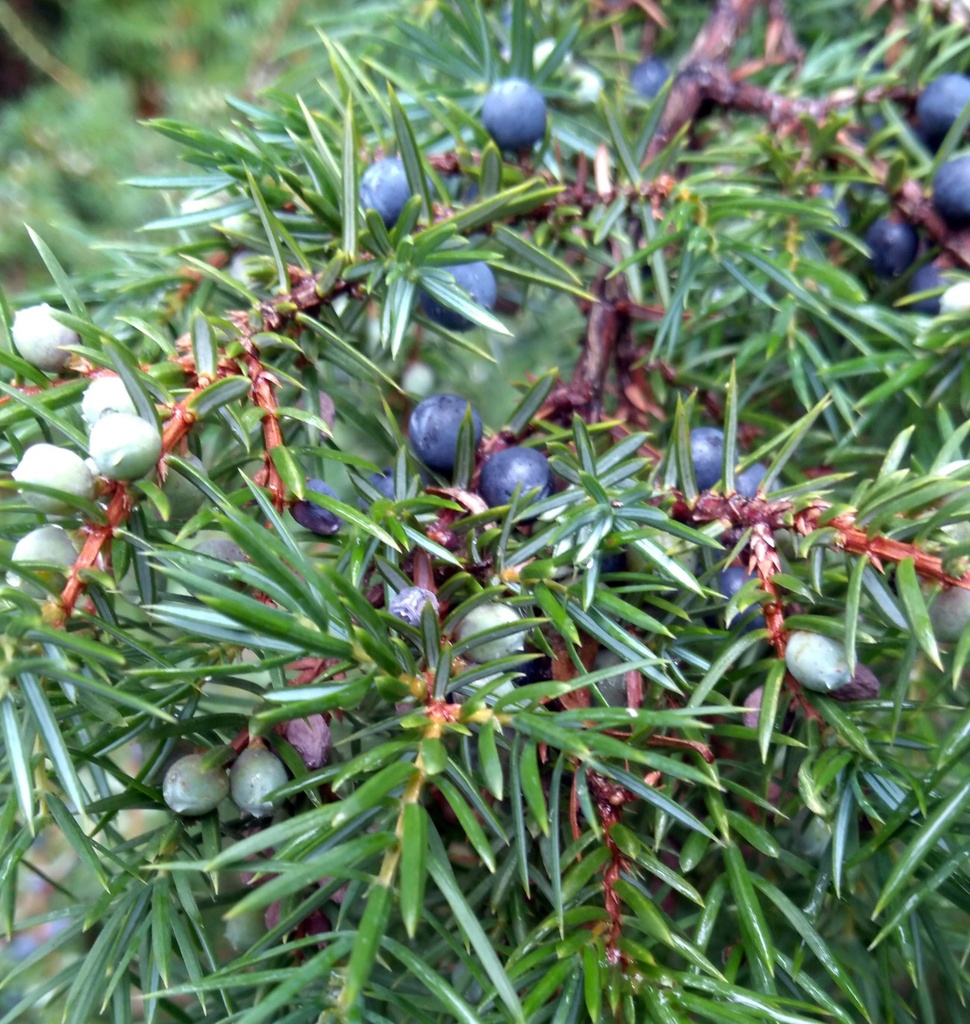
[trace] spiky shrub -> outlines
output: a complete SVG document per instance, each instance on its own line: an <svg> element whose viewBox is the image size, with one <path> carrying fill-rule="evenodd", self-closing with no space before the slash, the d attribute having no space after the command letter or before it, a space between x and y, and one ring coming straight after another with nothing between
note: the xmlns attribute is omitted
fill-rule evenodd
<svg viewBox="0 0 970 1024"><path fill-rule="evenodd" d="M734 0L706 6L511 4L511 13L455 0L419 6L391 27L383 6L363 4L342 43L323 36L318 80L237 108L239 120L218 133L167 122L156 126L184 145L190 172L159 185L217 199L207 218L174 216L170 244L135 248L116 274L81 283L39 246L54 279L46 298L80 339L63 374L53 379L3 347L7 469L37 440L88 453L80 406L88 377L119 374L138 418L160 427L164 474L179 474L178 512L166 477L102 483L93 501L31 479L11 482L3 511L3 630L0 898L9 930L50 932L28 959L4 965L4 1020L289 1021L949 1021L963 1019L967 922L967 603L936 596L967 586L967 311L926 317L899 305L909 278L876 280L859 239L889 209L919 228L927 251L953 277L969 266L968 236L948 231L926 198L933 167L958 150L965 112L935 158L921 145L911 118L918 87L966 52L946 14L807 3L787 22L781 4ZM166 769L189 753L198 775L230 770L260 756L259 805L178 817L162 800ZM533 81L549 104L547 132L535 151L501 155L477 119L488 84L511 76ZM487 427L477 447L470 410L458 426L449 477L419 467L403 435L410 408L432 390L473 402ZM548 454L555 489L490 508L475 491L485 460L515 443ZM76 510L59 518L80 548L74 568L10 560L16 542L45 522L30 494ZM363 169L394 152L414 193L392 226L356 202ZM35 837L70 865L40 918L17 915L16 880L54 871ZM634 96L626 75L652 43L681 73L654 101ZM494 267L499 299L492 313L471 301L441 268L477 260ZM720 452L720 480L699 493L700 438ZM424 316L421 294L474 325L456 334ZM310 533L287 511L299 501L302 520L340 525Z"/></svg>

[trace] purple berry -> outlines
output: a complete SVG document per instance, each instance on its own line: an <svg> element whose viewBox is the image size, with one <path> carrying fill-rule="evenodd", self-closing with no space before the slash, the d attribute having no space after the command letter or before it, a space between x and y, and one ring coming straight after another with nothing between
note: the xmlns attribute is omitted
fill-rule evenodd
<svg viewBox="0 0 970 1024"><path fill-rule="evenodd" d="M935 290L937 294L925 297L902 308L907 311L919 312L934 316L940 312L941 291L947 284L935 264L929 263L920 267L915 271L910 279L908 292L912 295Z"/></svg>
<svg viewBox="0 0 970 1024"><path fill-rule="evenodd" d="M937 150L950 129L970 99L970 77L960 74L942 74L928 84L918 99L916 105L916 112L922 135L931 149Z"/></svg>
<svg viewBox="0 0 970 1024"><path fill-rule="evenodd" d="M742 588L749 581L758 577L748 573L742 566L729 566L720 572L718 578L718 589L724 597L726 602L730 601ZM765 628L765 618L754 610L750 608L732 621L732 625L742 624L742 633L746 633L752 630Z"/></svg>
<svg viewBox="0 0 970 1024"><path fill-rule="evenodd" d="M743 705L747 710L742 713L742 722L744 726L753 729L757 729L760 721L760 712L764 690L762 686L759 686L750 693L744 700Z"/></svg>
<svg viewBox="0 0 970 1024"><path fill-rule="evenodd" d="M475 303L487 310L491 310L497 301L497 286L493 272L488 264L479 261L470 263L456 265L442 268L452 274L457 285L464 290ZM471 320L442 304L426 292L421 291L421 308L429 319L447 329L455 331L468 331L475 326Z"/></svg>
<svg viewBox="0 0 970 1024"><path fill-rule="evenodd" d="M897 222L881 217L871 225L866 233L865 240L871 252L870 262L874 273L879 277L888 278L899 276L913 263L917 254L919 241L916 231L910 224Z"/></svg>
<svg viewBox="0 0 970 1024"><path fill-rule="evenodd" d="M639 95L652 100L660 93L670 76L669 68L664 61L654 55L647 58L636 66L633 70L630 77L630 83L632 87Z"/></svg>
<svg viewBox="0 0 970 1024"><path fill-rule="evenodd" d="M544 137L547 117L546 104L541 93L528 82L517 78L510 78L493 84L486 97L481 116L483 125L502 150L516 150L530 149Z"/></svg>
<svg viewBox="0 0 970 1024"><path fill-rule="evenodd" d="M709 490L722 478L724 435L721 429L709 427L699 427L690 431L690 448L697 488L701 491Z"/></svg>
<svg viewBox="0 0 970 1024"><path fill-rule="evenodd" d="M342 519L324 507L307 499L296 501L292 506L291 513L296 522L311 532L321 536L329 536L338 532L342 525ZM337 495L333 488L321 480L313 478L307 480L307 490L317 492L337 500Z"/></svg>
<svg viewBox="0 0 970 1024"><path fill-rule="evenodd" d="M738 494L749 499L754 497L760 488L767 472L767 467L760 462L754 464L735 476L735 489Z"/></svg>
<svg viewBox="0 0 970 1024"><path fill-rule="evenodd" d="M534 501L542 500L552 492L553 478L547 459L535 449L520 447L512 447L496 453L485 463L480 476L479 492L490 507L507 505L518 487L523 495L538 488Z"/></svg>
<svg viewBox="0 0 970 1024"><path fill-rule="evenodd" d="M474 445L478 445L482 435L481 417L470 403L454 394L440 393L427 397L413 409L409 422L409 439L415 455L430 468L444 474L450 474L454 468L460 427L466 412L471 409L474 434Z"/></svg>

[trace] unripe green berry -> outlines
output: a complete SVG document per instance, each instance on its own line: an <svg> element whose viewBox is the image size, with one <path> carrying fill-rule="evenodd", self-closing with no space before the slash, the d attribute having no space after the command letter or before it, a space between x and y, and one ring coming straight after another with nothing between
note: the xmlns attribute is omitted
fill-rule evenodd
<svg viewBox="0 0 970 1024"><path fill-rule="evenodd" d="M959 641L970 620L970 591L960 587L953 587L940 593L933 602L930 608L930 617L935 636L940 642L955 643Z"/></svg>
<svg viewBox="0 0 970 1024"><path fill-rule="evenodd" d="M519 616L514 609L507 605L496 603L478 605L462 619L458 627L457 638L459 643L475 635L519 620ZM498 638L485 640L476 644L466 653L466 657L475 663L482 664L518 653L522 651L527 629Z"/></svg>
<svg viewBox="0 0 970 1024"><path fill-rule="evenodd" d="M68 533L59 526L47 525L31 531L16 544L10 559L16 564L38 563L62 570L72 566L77 557L77 551ZM44 590L14 573L7 573L7 583L35 597L41 597L45 594ZM52 583L59 577L60 573L44 570L36 573L43 581Z"/></svg>
<svg viewBox="0 0 970 1024"><path fill-rule="evenodd" d="M102 416L112 413L125 413L136 416L137 411L124 383L119 376L104 376L93 379L85 390L81 403L81 415L89 431Z"/></svg>
<svg viewBox="0 0 970 1024"><path fill-rule="evenodd" d="M830 693L849 683L852 678L843 644L821 634L802 631L795 631L789 637L785 656L788 669L799 683L807 689L819 692Z"/></svg>
<svg viewBox="0 0 970 1024"><path fill-rule="evenodd" d="M207 533L195 544L193 549L196 553L205 555L212 559L227 563L235 563L247 561L246 555L239 546L226 535L217 533ZM228 587L237 586L237 581L217 567L199 565L193 567L193 571L203 577Z"/></svg>
<svg viewBox="0 0 970 1024"><path fill-rule="evenodd" d="M267 930L264 918L264 912L262 908L248 910L230 917L225 921L224 934L225 940L233 950L240 951L247 949L263 938Z"/></svg>
<svg viewBox="0 0 970 1024"><path fill-rule="evenodd" d="M193 816L203 815L215 809L229 793L229 778L222 766L207 771L203 769L203 754L190 754L180 758L171 765L165 775L162 788L164 802L176 813Z"/></svg>
<svg viewBox="0 0 970 1024"><path fill-rule="evenodd" d="M95 479L85 460L69 449L43 443L29 448L11 475L20 484L37 484L51 487L82 499L90 500L95 494ZM24 495L27 502L40 511L49 514L59 514L71 511L72 505L55 497L28 491Z"/></svg>
<svg viewBox="0 0 970 1024"><path fill-rule="evenodd" d="M66 347L79 344L80 338L76 333L54 319L52 307L47 302L20 310L15 315L11 331L13 343L21 357L36 368L48 373L56 373L65 368L71 354Z"/></svg>
<svg viewBox="0 0 970 1024"><path fill-rule="evenodd" d="M205 494L186 476L173 466L166 465L167 471L162 490L168 499L170 507L170 518L174 520L186 520L196 513L205 501ZM207 475L206 468L200 459L189 452L179 456L181 460L190 465L202 475Z"/></svg>
<svg viewBox="0 0 970 1024"><path fill-rule="evenodd" d="M607 677L595 684L597 689L608 705L616 707L627 707L628 699L626 683L626 675L625 671ZM597 652L593 665L593 670L596 671L623 664L623 659L610 650L602 649Z"/></svg>
<svg viewBox="0 0 970 1024"><path fill-rule="evenodd" d="M90 454L102 474L110 480L131 481L146 476L153 469L161 454L161 437L156 426L138 416L127 413L109 413L98 420L91 430L89 442Z"/></svg>
<svg viewBox="0 0 970 1024"><path fill-rule="evenodd" d="M830 844L833 833L832 826L822 818L812 814L808 820L801 832L795 835L795 846L802 856L815 860L821 857Z"/></svg>
<svg viewBox="0 0 970 1024"><path fill-rule="evenodd" d="M268 795L286 783L288 778L284 765L275 754L261 746L251 746L241 753L230 769L230 788L232 800L242 812L257 817L269 817L281 801L268 799Z"/></svg>

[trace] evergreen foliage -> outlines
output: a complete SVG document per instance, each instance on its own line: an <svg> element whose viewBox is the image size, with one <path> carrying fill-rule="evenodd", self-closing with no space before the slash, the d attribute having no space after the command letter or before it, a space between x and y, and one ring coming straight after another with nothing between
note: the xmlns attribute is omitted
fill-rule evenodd
<svg viewBox="0 0 970 1024"><path fill-rule="evenodd" d="M30 233L51 283L0 305L1 522L0 920L14 942L0 953L0 1022L584 1022L948 1022L964 1019L970 874L970 716L964 691L970 604L937 596L970 589L968 313L912 311L911 271L936 259L950 283L967 279L970 234L947 230L929 200L933 173L965 145L966 109L931 153L912 118L919 89L939 73L968 70L970 39L946 5L700 3L433 0L415 5L365 0L337 25L320 20L310 61L256 100L234 98L220 126L155 118L155 133L180 145L185 167L136 185L167 195L172 208L98 272L62 263L39 232ZM161 448L161 469L121 482L100 477L95 497L11 475L29 446L45 442L86 456L100 413L139 421ZM490 84L513 76L532 82L548 103L547 133L531 152L501 154L478 118ZM467 398L447 476L420 466L403 433L416 402L434 392ZM63 372L50 377L16 353L13 310L46 300L80 340ZM477 491L483 464L516 444L548 456L555 488L489 508ZM871 222L890 214L921 232L918 263L897 278L876 278L862 240ZM392 225L357 202L365 168L398 155L413 193ZM193 754L184 805L203 808L224 768L246 798L194 816L172 812L162 790L168 769ZM483 261L499 285L493 310L477 305L446 268ZM696 480L691 430L721 429L719 480ZM71 568L33 544L30 562L14 555L19 541L55 525L79 554ZM636 94L628 73L654 52L673 72L656 98ZM84 396L89 380L117 374L132 405L122 413ZM810 691L785 669L787 638L822 636L796 660ZM422 312L422 295L475 326L457 333ZM292 517L296 502L339 526L323 537ZM50 905L24 913L22 895L35 879L52 888ZM741 495L735 481L760 462L765 474ZM43 929L40 945L16 959L13 945Z"/></svg>

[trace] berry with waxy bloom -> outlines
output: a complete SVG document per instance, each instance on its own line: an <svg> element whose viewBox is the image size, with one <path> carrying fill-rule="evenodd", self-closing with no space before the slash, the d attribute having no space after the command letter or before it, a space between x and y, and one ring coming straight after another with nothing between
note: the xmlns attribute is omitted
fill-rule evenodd
<svg viewBox="0 0 970 1024"><path fill-rule="evenodd" d="M510 78L495 83L488 92L482 110L482 123L499 147L505 150L516 150L530 149L544 137L547 115L545 99L533 85L519 78Z"/></svg>
<svg viewBox="0 0 970 1024"><path fill-rule="evenodd" d="M468 401L454 394L440 393L427 397L415 407L409 419L409 437L412 449L417 457L432 469L445 474L450 474L454 468L460 427L467 411L471 410L475 445L477 446L482 437L482 424L480 415Z"/></svg>
<svg viewBox="0 0 970 1024"><path fill-rule="evenodd" d="M270 798L270 794L288 781L286 769L278 757L263 746L253 744L240 754L230 769L230 792L233 801L241 811L255 817L269 817L281 801Z"/></svg>
<svg viewBox="0 0 970 1024"><path fill-rule="evenodd" d="M117 376L110 375L94 378L88 385L81 400L81 415L89 431L101 417L110 413L121 412L137 416L137 410L122 379Z"/></svg>
<svg viewBox="0 0 970 1024"><path fill-rule="evenodd" d="M487 310L494 308L497 298L497 285L491 267L483 261L470 262L441 268L451 273L458 287L464 290L475 303ZM430 320L447 329L455 331L468 331L474 326L473 322L460 313L444 305L425 291L421 291L421 307Z"/></svg>
<svg viewBox="0 0 970 1024"><path fill-rule="evenodd" d="M511 447L494 454L485 463L480 475L479 492L489 506L494 507L508 504L518 488L522 495L537 489L534 501L540 501L552 492L553 476L547 458L533 448Z"/></svg>
<svg viewBox="0 0 970 1024"><path fill-rule="evenodd" d="M27 363L47 373L57 373L64 369L71 355L68 346L78 345L80 341L78 334L60 323L53 316L54 311L49 304L44 303L20 309L14 316L11 332L13 343L18 353Z"/></svg>
<svg viewBox="0 0 970 1024"><path fill-rule="evenodd" d="M170 766L165 775L162 788L164 802L176 813L192 816L199 816L214 810L229 793L229 778L224 768L220 767L204 770L204 755L196 753L179 758Z"/></svg>
<svg viewBox="0 0 970 1024"><path fill-rule="evenodd" d="M402 161L396 156L377 161L369 166L360 177L359 198L361 206L366 209L374 209L379 215L387 228L393 228L412 193Z"/></svg>
<svg viewBox="0 0 970 1024"><path fill-rule="evenodd" d="M161 455L162 446L161 437L156 425L136 415L119 412L103 415L92 427L89 439L90 455L102 475L109 479L119 481L132 481L142 478L152 471Z"/></svg>
<svg viewBox="0 0 970 1024"><path fill-rule="evenodd" d="M322 536L329 536L338 532L342 525L343 520L334 513L308 498L295 501L291 509L291 513L296 522L313 533ZM337 495L333 488L320 479L307 479L307 490L325 495L331 498L337 499Z"/></svg>
<svg viewBox="0 0 970 1024"><path fill-rule="evenodd" d="M95 479L87 463L72 450L42 442L27 449L11 476L20 484L38 484L62 491L77 498L90 500L94 497L96 485ZM31 505L43 513L56 514L71 512L71 504L55 497L33 492L25 491L25 499Z"/></svg>
<svg viewBox="0 0 970 1024"><path fill-rule="evenodd" d="M478 634L519 621L520 617L511 606L496 602L477 605L459 623L456 638L461 643ZM468 649L465 655L470 661L481 664L513 655L522 651L527 630L523 629L497 638L485 638Z"/></svg>

